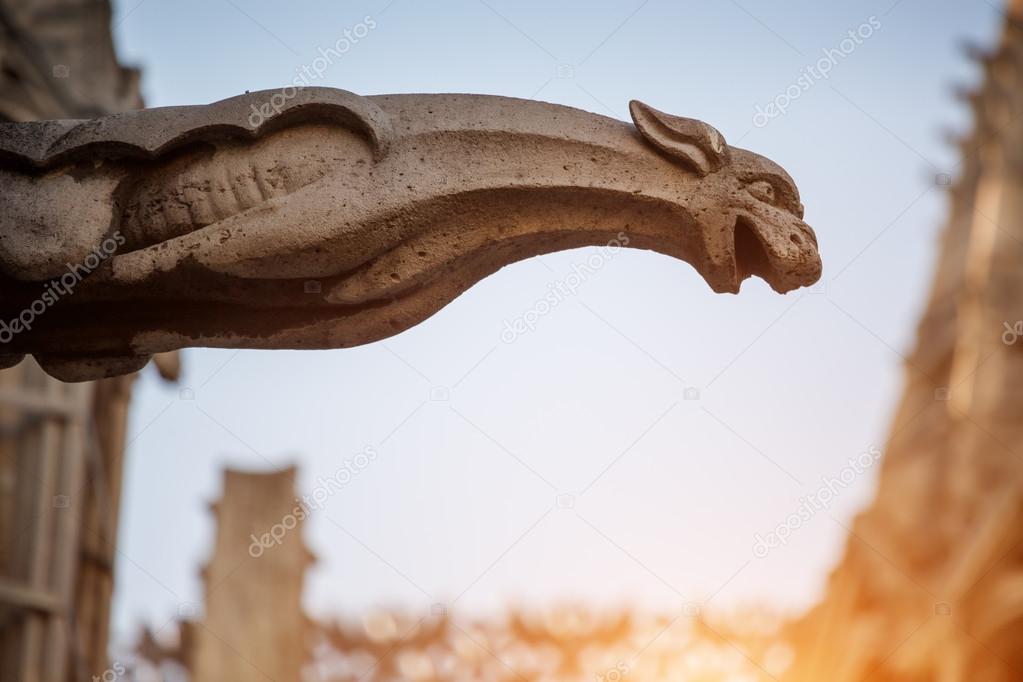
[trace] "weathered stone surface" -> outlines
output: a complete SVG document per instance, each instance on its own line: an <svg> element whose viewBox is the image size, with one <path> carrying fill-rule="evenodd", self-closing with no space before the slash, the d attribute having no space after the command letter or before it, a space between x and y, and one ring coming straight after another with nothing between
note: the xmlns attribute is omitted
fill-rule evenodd
<svg viewBox="0 0 1023 682"><path fill-rule="evenodd" d="M563 106L499 97L467 95L395 95L364 97L338 90L311 88L248 94L206 106L153 109L92 120L0 125L0 319L8 323L29 308L31 329L0 331L8 354L31 352L57 377L75 381L124 372L150 354L188 346L279 348L346 347L385 338L422 321L482 278L515 261L555 250L608 243L655 250L691 263L716 292L737 292L743 279L758 274L780 293L815 282L822 270L813 231L804 223L797 188L785 171L764 157L727 145L719 132L703 122L666 115L636 101L631 106L634 125ZM71 282L82 276L50 306L38 303L51 280Z"/></svg>

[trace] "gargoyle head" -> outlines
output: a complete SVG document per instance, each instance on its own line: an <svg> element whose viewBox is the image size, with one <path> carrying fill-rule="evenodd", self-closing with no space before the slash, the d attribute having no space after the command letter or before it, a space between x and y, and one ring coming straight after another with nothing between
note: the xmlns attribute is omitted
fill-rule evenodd
<svg viewBox="0 0 1023 682"><path fill-rule="evenodd" d="M700 226L703 237L705 275L716 291L737 292L742 281L752 275L759 275L775 290L782 293L817 282L822 270L816 235L802 219L804 212L795 183L781 167L768 159L752 152L728 146L720 132L702 121L668 115L638 101L631 101L630 109L635 125L644 138L671 160L684 166L699 178L686 197L689 213Z"/></svg>

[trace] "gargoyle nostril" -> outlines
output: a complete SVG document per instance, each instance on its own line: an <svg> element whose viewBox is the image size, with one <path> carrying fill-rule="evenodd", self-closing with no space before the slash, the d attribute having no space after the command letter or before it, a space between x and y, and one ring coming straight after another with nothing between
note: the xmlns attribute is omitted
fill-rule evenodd
<svg viewBox="0 0 1023 682"><path fill-rule="evenodd" d="M792 233L794 234L790 234L790 241L795 244L800 246L803 244L803 240L801 238L798 234Z"/></svg>

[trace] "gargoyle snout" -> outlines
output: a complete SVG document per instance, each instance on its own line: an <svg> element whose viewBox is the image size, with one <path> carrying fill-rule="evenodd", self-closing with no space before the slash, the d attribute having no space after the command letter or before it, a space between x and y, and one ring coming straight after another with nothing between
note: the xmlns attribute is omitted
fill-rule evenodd
<svg viewBox="0 0 1023 682"><path fill-rule="evenodd" d="M821 275L822 267L816 235L806 223L789 213L774 209L739 214L736 219L734 235L736 284L753 275L761 277L777 292L783 293L815 283Z"/></svg>

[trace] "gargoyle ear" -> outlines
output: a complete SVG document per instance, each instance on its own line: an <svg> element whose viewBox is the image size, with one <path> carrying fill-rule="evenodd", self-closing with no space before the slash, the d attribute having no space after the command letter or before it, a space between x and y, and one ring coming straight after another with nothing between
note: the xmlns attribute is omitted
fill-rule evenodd
<svg viewBox="0 0 1023 682"><path fill-rule="evenodd" d="M637 100L632 100L630 104L630 112L637 128L646 139L668 156L682 161L692 166L701 175L706 175L721 168L727 160L728 148L722 135L711 126L699 120L673 116L659 111Z"/></svg>

